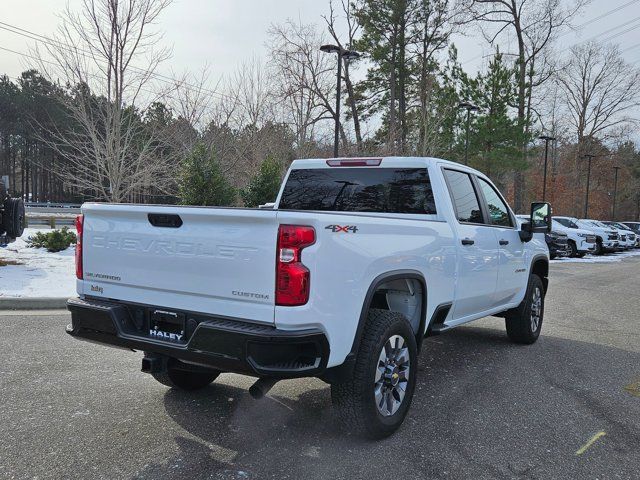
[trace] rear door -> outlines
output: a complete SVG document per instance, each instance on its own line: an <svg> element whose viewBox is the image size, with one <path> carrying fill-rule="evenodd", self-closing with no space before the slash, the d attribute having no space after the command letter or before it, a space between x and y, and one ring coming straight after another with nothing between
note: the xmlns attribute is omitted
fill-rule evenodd
<svg viewBox="0 0 640 480"><path fill-rule="evenodd" d="M83 242L84 280L79 287L85 295L108 298L173 309L207 313L263 322L273 323L274 309L275 261L278 223L276 211L249 209L129 205L85 204L82 211L85 215Z"/></svg>
<svg viewBox="0 0 640 480"><path fill-rule="evenodd" d="M487 179L476 177L482 197L485 211L497 237L499 251L498 258L498 276L495 297L495 305L504 305L512 302L515 296L520 293L528 281L528 269L526 264L525 245L520 238L515 218L497 189Z"/></svg>
<svg viewBox="0 0 640 480"><path fill-rule="evenodd" d="M481 204L481 197L469 173L448 168L443 170L453 205L457 221L455 229L458 233L458 246L457 275L455 291L455 300L452 315L454 321L493 308L498 272L498 245L495 229L488 225Z"/></svg>

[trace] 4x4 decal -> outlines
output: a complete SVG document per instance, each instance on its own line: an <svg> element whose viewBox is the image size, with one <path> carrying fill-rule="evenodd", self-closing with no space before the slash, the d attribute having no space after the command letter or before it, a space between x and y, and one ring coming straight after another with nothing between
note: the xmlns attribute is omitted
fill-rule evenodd
<svg viewBox="0 0 640 480"><path fill-rule="evenodd" d="M339 225L329 225L324 228L330 230L334 233L341 233L339 232L348 233L355 233L358 231L358 227L354 225L347 225L343 226Z"/></svg>

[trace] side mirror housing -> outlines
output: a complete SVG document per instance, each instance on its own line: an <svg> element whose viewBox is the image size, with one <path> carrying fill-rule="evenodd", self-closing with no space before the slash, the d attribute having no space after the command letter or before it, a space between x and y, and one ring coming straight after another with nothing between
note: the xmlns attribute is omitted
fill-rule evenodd
<svg viewBox="0 0 640 480"><path fill-rule="evenodd" d="M530 224L532 233L550 233L552 228L551 204L544 202L535 202L531 204Z"/></svg>
<svg viewBox="0 0 640 480"><path fill-rule="evenodd" d="M531 211L530 216L527 222L522 223L519 233L520 239L524 242L530 241L533 237L533 233L550 233L552 226L551 207L549 203L539 202L534 202L531 206Z"/></svg>

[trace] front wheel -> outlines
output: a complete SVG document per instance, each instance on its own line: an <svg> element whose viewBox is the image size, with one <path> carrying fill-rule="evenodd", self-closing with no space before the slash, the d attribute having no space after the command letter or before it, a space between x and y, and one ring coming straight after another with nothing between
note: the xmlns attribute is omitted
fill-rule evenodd
<svg viewBox="0 0 640 480"><path fill-rule="evenodd" d="M505 320L506 328L508 336L513 342L524 344L532 344L538 339L542 326L544 311L544 298L545 294L542 279L537 275L531 274L529 280L525 297L519 306L512 310L508 311Z"/></svg>
<svg viewBox="0 0 640 480"><path fill-rule="evenodd" d="M598 241L597 240L594 252L593 251L594 255L601 255L604 253L603 249L602 242Z"/></svg>
<svg viewBox="0 0 640 480"><path fill-rule="evenodd" d="M573 258L577 257L579 256L577 248L576 243L572 241L570 241L568 242L569 252L569 256Z"/></svg>
<svg viewBox="0 0 640 480"><path fill-rule="evenodd" d="M332 402L342 426L347 430L370 438L383 438L395 432L403 422L411 403L415 387L417 364L417 347L414 333L409 323L401 313L372 309L369 313L356 361L352 378L344 382L331 384Z"/></svg>

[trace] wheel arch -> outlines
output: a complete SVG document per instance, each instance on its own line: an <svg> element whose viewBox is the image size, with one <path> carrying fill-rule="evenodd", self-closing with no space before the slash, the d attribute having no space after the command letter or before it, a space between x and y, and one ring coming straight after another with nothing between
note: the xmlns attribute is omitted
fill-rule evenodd
<svg viewBox="0 0 640 480"><path fill-rule="evenodd" d="M546 293L548 289L549 278L549 262L548 258L544 255L539 254L533 257L531 265L530 273L538 275L541 279L543 283L544 287Z"/></svg>
<svg viewBox="0 0 640 480"><path fill-rule="evenodd" d="M372 306L376 294L384 284L400 280L411 280L419 282L421 289L421 298L419 324L417 330L414 331L416 338L416 342L419 352L426 328L427 296L427 283L423 274L416 270L404 269L385 272L375 277L369 286L365 295L360 315L358 319L358 324L350 352L347 355L343 364L329 369L320 377L330 383L336 382L349 377L352 371L357 353L360 345L366 324L369 310Z"/></svg>

